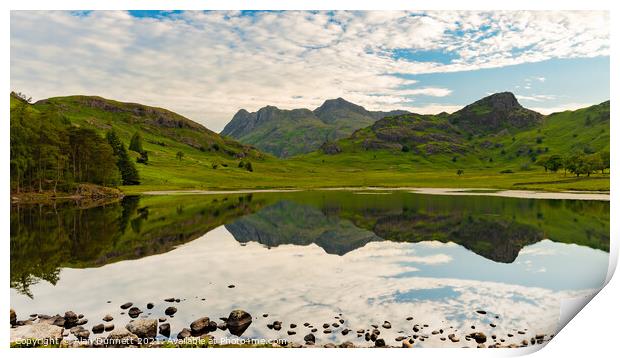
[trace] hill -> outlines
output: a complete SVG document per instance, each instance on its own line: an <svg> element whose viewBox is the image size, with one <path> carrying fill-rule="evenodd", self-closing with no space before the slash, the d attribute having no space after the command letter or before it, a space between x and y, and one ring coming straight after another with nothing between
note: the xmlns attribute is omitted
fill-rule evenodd
<svg viewBox="0 0 620 358"><path fill-rule="evenodd" d="M566 111L545 116L521 107L512 94L501 93L487 97L452 114L429 115L407 114L383 118L370 126L356 131L350 137L334 142L325 143L318 152L305 156L309 159L343 163L362 161L369 163L379 160L385 163L408 165L413 164L419 168L430 167L437 169L463 169L482 168L497 171L532 171L539 160L553 155L564 156L568 154L590 155L609 151L609 132L610 128L609 101L593 106L573 111Z"/></svg>
<svg viewBox="0 0 620 358"><path fill-rule="evenodd" d="M11 109L11 191L44 191L49 190L67 192L74 190L75 183L87 182L107 186L115 186L120 184L163 185L170 182L183 185L196 185L211 181L206 174L216 168L220 169L215 176L218 181L227 181L226 177L250 175L248 168L238 166L239 161L249 162L265 160L266 156L254 148L223 137L199 124L169 110L132 103L125 103L93 96L75 96L50 98L31 104L13 92L10 97ZM126 153L125 164L135 167L139 177L132 182L118 179L124 169L114 167L119 160L106 141L106 136L113 132ZM131 150L132 140L135 136L139 137L139 149Z"/></svg>
<svg viewBox="0 0 620 358"><path fill-rule="evenodd" d="M250 144L265 152L273 154L279 157L288 157L317 150L324 142L340 139L346 137L358 129L365 127L386 116L406 113L406 111L393 111L389 112L371 111L342 99L342 98L326 100L321 106L312 111L308 109L283 110L273 106L266 106L257 111L251 113L243 109L239 110L222 131L221 134L238 140L243 143Z"/></svg>

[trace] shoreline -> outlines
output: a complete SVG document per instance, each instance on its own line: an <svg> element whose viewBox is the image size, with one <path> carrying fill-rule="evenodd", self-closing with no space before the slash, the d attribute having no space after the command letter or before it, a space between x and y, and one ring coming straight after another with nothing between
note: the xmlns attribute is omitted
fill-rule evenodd
<svg viewBox="0 0 620 358"><path fill-rule="evenodd" d="M428 187L424 188L418 187L325 187L327 188L291 189L266 189L216 190L164 190L146 191L136 195L210 195L233 194L266 193L282 193L306 191L357 191L362 192L367 191L372 192L405 191L418 194L439 195L472 196L491 196L511 198L532 199L563 200L585 200L610 201L610 192L586 191L560 191L520 190L485 188L438 188Z"/></svg>

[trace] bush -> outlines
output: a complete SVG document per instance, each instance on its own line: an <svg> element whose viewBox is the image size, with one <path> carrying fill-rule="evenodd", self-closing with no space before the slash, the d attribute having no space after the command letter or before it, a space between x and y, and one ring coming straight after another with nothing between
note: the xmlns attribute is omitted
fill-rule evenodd
<svg viewBox="0 0 620 358"><path fill-rule="evenodd" d="M253 171L252 163L251 162L247 162L245 165L245 169L250 172L254 172Z"/></svg>
<svg viewBox="0 0 620 358"><path fill-rule="evenodd" d="M510 174L515 172L510 169L506 169L501 171L500 170L500 174Z"/></svg>
<svg viewBox="0 0 620 358"><path fill-rule="evenodd" d="M410 150L410 149L407 145L403 145L401 150L403 151L401 152L409 152Z"/></svg>

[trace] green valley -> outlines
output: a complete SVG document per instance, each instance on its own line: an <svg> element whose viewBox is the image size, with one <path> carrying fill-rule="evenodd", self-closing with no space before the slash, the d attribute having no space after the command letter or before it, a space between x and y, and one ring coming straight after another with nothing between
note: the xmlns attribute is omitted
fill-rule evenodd
<svg viewBox="0 0 620 358"><path fill-rule="evenodd" d="M11 190L14 197L20 192L51 191L55 185L70 193L81 182L117 187L127 194L159 190L189 190L353 187L435 187L558 190L609 190L609 101L586 108L543 116L520 106L512 94L502 93L485 98L452 114L423 115L407 113L377 118L368 126L356 130L348 137L337 140L319 141L319 150L283 159L264 153L249 143L243 144L214 132L184 117L164 109L88 96L53 97L32 104L11 94ZM109 179L87 180L78 181L73 175L70 151L40 151L51 155L39 158L28 152L29 144L22 134L38 130L37 134L56 133L57 128L90 130L101 138L103 154L107 133L114 132L124 147L139 176L139 185L123 185L119 174L112 170ZM99 160L91 168L102 169L106 161ZM28 169L28 184L24 180L24 168ZM140 137L139 150L133 141ZM559 165L546 165L555 160ZM283 141L294 146L299 143ZM53 126L40 125L50 122Z"/></svg>

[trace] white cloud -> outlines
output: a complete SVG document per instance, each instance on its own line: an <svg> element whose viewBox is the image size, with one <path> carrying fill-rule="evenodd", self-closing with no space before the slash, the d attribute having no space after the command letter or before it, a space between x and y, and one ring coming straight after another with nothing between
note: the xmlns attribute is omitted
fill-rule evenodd
<svg viewBox="0 0 620 358"><path fill-rule="evenodd" d="M186 12L161 19L131 17L127 12L93 12L80 16L60 11L13 11L11 15L11 87L37 98L74 94L89 94L165 107L219 131L239 108L255 110L267 104L287 108L319 106L325 99L340 96L373 110L401 108L415 111L411 97L423 95L441 97L450 95L450 88L417 88L411 81L392 74L413 74L462 71L505 66L554 58L600 56L609 53L609 18L606 12L428 12L423 15L404 12L262 12L251 17L235 12ZM446 64L435 62L421 62L394 56L394 50L434 50L458 54L458 58Z"/></svg>

